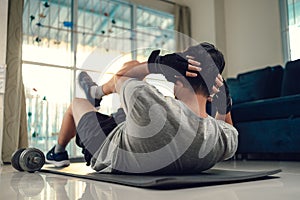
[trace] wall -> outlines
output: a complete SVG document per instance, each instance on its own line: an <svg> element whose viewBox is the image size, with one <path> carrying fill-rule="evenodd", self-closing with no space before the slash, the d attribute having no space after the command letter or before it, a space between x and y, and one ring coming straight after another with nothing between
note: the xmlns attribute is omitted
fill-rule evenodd
<svg viewBox="0 0 300 200"><path fill-rule="evenodd" d="M175 2L189 6L192 13L192 37L199 42L206 41L214 43L225 55L226 65L225 77L233 77L240 73L270 65L283 64L283 60L281 40L280 18L279 5L278 0L192 0L174 0Z"/></svg>
<svg viewBox="0 0 300 200"><path fill-rule="evenodd" d="M234 76L239 73L263 67L270 65L283 64L280 22L279 1L277 0L226 0L224 5L225 9L226 35L226 49L228 72L228 76Z"/></svg>
<svg viewBox="0 0 300 200"><path fill-rule="evenodd" d="M224 1L226 0L214 0L215 6L214 4L215 18L215 30L216 28L215 37L216 41L215 43L217 47L220 51L224 53L225 60L227 63L227 59L228 60L226 51L227 51L226 31L225 12L224 5ZM226 66L222 74L225 77L227 77L229 68L227 67Z"/></svg>
<svg viewBox="0 0 300 200"><path fill-rule="evenodd" d="M6 48L7 28L8 0L0 0L0 25L1 29L0 36L0 65L2 65L3 66L6 62ZM2 147L3 129L3 108L4 94L0 92L0 166L2 163ZM5 77L1 77L2 80L5 81Z"/></svg>
<svg viewBox="0 0 300 200"><path fill-rule="evenodd" d="M214 43L216 42L215 31L216 33L215 22L215 21L214 0L174 0L174 2L190 7L191 11L192 34L192 38L197 41L201 42L205 41Z"/></svg>

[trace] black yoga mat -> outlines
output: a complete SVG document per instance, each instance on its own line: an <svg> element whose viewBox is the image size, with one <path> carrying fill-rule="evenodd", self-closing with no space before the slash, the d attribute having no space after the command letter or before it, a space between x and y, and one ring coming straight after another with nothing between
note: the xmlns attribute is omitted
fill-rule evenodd
<svg viewBox="0 0 300 200"><path fill-rule="evenodd" d="M269 178L269 176L281 172L280 169L273 170L257 171L243 171L214 168L203 172L199 174L189 175L125 175L113 174L99 173L94 171L83 163L72 163L69 167L61 168L56 168L51 165L45 165L42 170L42 172L51 173L75 177L118 184L136 187L146 188L161 189L171 189L192 187L224 184L258 180Z"/></svg>

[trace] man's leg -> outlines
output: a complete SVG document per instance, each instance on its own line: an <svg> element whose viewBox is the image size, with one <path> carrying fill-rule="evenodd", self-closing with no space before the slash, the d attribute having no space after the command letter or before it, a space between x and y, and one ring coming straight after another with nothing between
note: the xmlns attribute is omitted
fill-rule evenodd
<svg viewBox="0 0 300 200"><path fill-rule="evenodd" d="M71 104L66 111L64 115L61 127L59 132L57 145L56 145L47 153L46 158L48 163L51 163L58 167L66 166L70 164L67 152L65 150L66 147L70 141L70 140L76 136L76 126L78 125L79 121L84 114L88 112L95 111L97 110L85 99L81 99L75 98Z"/></svg>
<svg viewBox="0 0 300 200"><path fill-rule="evenodd" d="M75 99L72 104L73 108L73 116L76 127L77 134L76 135L76 144L82 148L82 152L86 161L86 164L89 165L93 156L97 157L96 153L99 149L106 138L110 133L117 125L114 117L106 115L100 113L85 99ZM122 114L120 110L118 116L119 121L122 120Z"/></svg>
<svg viewBox="0 0 300 200"><path fill-rule="evenodd" d="M93 111L98 111L85 99L75 98L67 110L64 116L59 134L58 140L58 144L62 146L66 147L70 140L76 136L76 128L82 116L87 113Z"/></svg>
<svg viewBox="0 0 300 200"><path fill-rule="evenodd" d="M65 148L72 138L75 137L76 133L76 129L73 117L72 106L72 104L71 104L66 111L64 115L59 133L58 138L58 145L59 145Z"/></svg>
<svg viewBox="0 0 300 200"><path fill-rule="evenodd" d="M75 98L72 103L71 105L72 107L72 114L75 125L77 127L79 122L83 115L89 112L93 112L91 111L97 112L96 108L86 99L80 98Z"/></svg>

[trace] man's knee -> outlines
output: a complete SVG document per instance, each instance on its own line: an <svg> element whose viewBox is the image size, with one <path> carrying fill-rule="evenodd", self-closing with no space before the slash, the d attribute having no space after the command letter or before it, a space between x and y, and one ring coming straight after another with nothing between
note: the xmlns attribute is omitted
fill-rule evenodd
<svg viewBox="0 0 300 200"><path fill-rule="evenodd" d="M76 106L81 105L87 103L89 103L87 99L75 97L72 101L71 104L72 106Z"/></svg>
<svg viewBox="0 0 300 200"><path fill-rule="evenodd" d="M82 116L87 113L93 111L97 111L95 107L86 99L80 98L74 98L71 104L72 111L75 123L77 125Z"/></svg>
<svg viewBox="0 0 300 200"><path fill-rule="evenodd" d="M73 113L76 110L96 111L96 109L87 99L81 98L74 98L71 104L72 106Z"/></svg>

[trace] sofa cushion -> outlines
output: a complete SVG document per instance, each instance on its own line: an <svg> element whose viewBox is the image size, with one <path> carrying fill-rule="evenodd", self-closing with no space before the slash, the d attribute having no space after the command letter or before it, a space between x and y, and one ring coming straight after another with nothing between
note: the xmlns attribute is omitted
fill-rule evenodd
<svg viewBox="0 0 300 200"><path fill-rule="evenodd" d="M293 117L300 116L300 93L299 95L295 95L280 97L269 99L253 101L239 104L233 106L232 113L232 118L235 123L239 122L254 121L274 119L279 119Z"/></svg>
<svg viewBox="0 0 300 200"><path fill-rule="evenodd" d="M232 78L227 79L227 81L234 104L251 101L268 98L279 97L281 93L281 88L283 72L283 68L280 66L276 66L272 67L267 67L263 69L256 70L238 75L236 79Z"/></svg>
<svg viewBox="0 0 300 200"><path fill-rule="evenodd" d="M284 72L285 70L283 77L282 90L281 95L284 96L298 94L300 94L300 85L299 81L300 69L300 58L299 60L293 61L291 61L287 63Z"/></svg>

